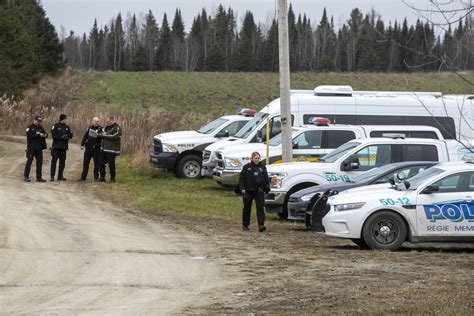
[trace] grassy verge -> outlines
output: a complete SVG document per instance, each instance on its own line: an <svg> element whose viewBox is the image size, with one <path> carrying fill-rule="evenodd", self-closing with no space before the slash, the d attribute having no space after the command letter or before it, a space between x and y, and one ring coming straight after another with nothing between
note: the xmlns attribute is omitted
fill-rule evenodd
<svg viewBox="0 0 474 316"><path fill-rule="evenodd" d="M88 104L103 108L124 108L137 110L150 109L158 109L178 113L185 113L190 112L217 116L221 114L234 112L237 107L244 106L259 110L270 101L279 97L279 73L220 73L148 72L97 72L75 71L68 81L66 92L67 98L76 104ZM431 91L440 91L444 93L468 93L472 92L472 86L453 73L415 73L411 74L389 73L316 73L305 72L291 74L291 89L313 89L319 85L350 85L356 90ZM473 83L474 73L468 71L462 75ZM58 81L54 80L45 85L54 86Z"/></svg>
<svg viewBox="0 0 474 316"><path fill-rule="evenodd" d="M130 157L119 157L117 168L117 183L108 189L117 199L126 201L132 206L151 213L168 214L197 218L240 221L241 217L242 203L241 199L230 189L221 188L211 179L190 180L177 178L171 173L153 168L144 163L137 168ZM273 214L270 218L277 218Z"/></svg>

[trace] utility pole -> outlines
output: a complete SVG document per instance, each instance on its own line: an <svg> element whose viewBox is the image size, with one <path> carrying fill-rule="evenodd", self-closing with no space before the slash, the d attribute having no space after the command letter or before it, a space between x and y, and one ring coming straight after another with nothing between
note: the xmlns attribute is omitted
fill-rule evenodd
<svg viewBox="0 0 474 316"><path fill-rule="evenodd" d="M282 158L283 162L290 162L292 157L291 121L291 109L290 86L289 46L288 23L288 11L287 0L278 0L278 23L279 45L279 63L280 85L280 102L281 112L282 134Z"/></svg>

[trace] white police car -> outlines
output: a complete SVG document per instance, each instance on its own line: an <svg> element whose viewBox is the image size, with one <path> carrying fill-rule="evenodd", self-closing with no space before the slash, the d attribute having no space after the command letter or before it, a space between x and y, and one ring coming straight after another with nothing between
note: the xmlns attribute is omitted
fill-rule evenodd
<svg viewBox="0 0 474 316"><path fill-rule="evenodd" d="M470 159L463 162L442 163L424 171L409 180L390 187L385 184L369 186L346 191L328 199L328 212L323 218L322 223L326 235L352 239L356 244L365 245L373 249L397 250L405 241L416 242L434 241L445 242L474 242L474 161Z"/></svg>

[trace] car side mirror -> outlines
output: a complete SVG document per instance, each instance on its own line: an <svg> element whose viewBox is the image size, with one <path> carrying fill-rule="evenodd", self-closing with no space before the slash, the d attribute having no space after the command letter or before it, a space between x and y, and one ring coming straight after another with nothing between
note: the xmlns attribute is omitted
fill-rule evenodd
<svg viewBox="0 0 474 316"><path fill-rule="evenodd" d="M388 181L390 184L390 185L394 186L396 184L395 179L393 176L389 178Z"/></svg>
<svg viewBox="0 0 474 316"><path fill-rule="evenodd" d="M225 130L218 132L215 137L219 138L228 137L229 137L229 132L228 130Z"/></svg>
<svg viewBox="0 0 474 316"><path fill-rule="evenodd" d="M430 185L426 187L422 190L422 192L420 193L425 194L431 194L431 193L439 191L439 186L435 185Z"/></svg>
<svg viewBox="0 0 474 316"><path fill-rule="evenodd" d="M256 139L258 143L264 142L263 141L263 135L262 130L258 130L256 134Z"/></svg>
<svg viewBox="0 0 474 316"><path fill-rule="evenodd" d="M342 162L341 169L343 171L351 171L359 168L359 163L358 156L356 155L352 155L350 156Z"/></svg>
<svg viewBox="0 0 474 316"><path fill-rule="evenodd" d="M297 142L293 142L292 144L292 148L294 149L298 149L298 147L299 147Z"/></svg>

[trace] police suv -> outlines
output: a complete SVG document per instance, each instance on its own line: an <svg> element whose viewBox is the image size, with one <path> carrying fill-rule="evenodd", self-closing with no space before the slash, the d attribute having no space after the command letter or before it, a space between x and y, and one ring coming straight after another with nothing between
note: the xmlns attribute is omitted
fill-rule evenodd
<svg viewBox="0 0 474 316"><path fill-rule="evenodd" d="M443 162L460 160L465 154L458 142L428 139L406 138L396 138L373 138L352 140L341 146L322 158L317 162L285 163L271 165L267 167L271 185L271 190L265 199L265 209L270 212L277 212L280 217L287 218L287 203L291 194L308 187L316 185L332 183L349 182L356 176L373 168L401 161L438 161Z"/></svg>
<svg viewBox="0 0 474 316"><path fill-rule="evenodd" d="M401 135L402 129L405 136L410 137L439 139L443 139L443 137L438 129L428 126L412 126L408 127L396 126L362 126L331 124L328 119L316 117L310 122L316 125L307 125L303 127L294 127L292 133L293 157L293 161L316 161L322 156L329 153L336 148L350 140L371 137L379 137L387 133ZM249 162L250 156L252 152L257 151L261 154L263 162L266 157L266 145L262 143L252 143L250 144L230 145L216 152L217 165L214 169L213 178L218 184L235 186L238 182L238 176L243 165ZM269 164L277 163L281 163L282 154L281 133L269 141Z"/></svg>
<svg viewBox="0 0 474 316"><path fill-rule="evenodd" d="M448 242L457 241L474 242L474 160L469 159L464 162L441 163L420 173L416 176L391 187L385 184L349 190L329 198L328 203L328 212L323 218L322 223L326 235L352 239L356 244L376 249L397 250L405 241L414 242Z"/></svg>
<svg viewBox="0 0 474 316"><path fill-rule="evenodd" d="M240 109L240 115L231 115L223 116L205 125L196 131L180 131L164 133L154 136L153 143L153 151L149 151L149 162L152 167L167 169L175 172L178 176L186 178L197 178L201 176L201 170L202 152L204 148L210 144L222 139L236 134L254 115L255 111L247 109Z"/></svg>

